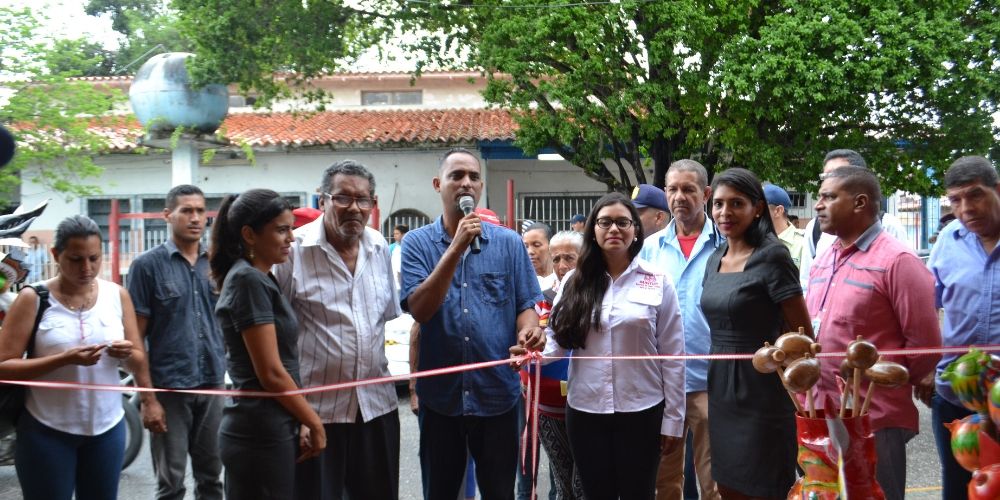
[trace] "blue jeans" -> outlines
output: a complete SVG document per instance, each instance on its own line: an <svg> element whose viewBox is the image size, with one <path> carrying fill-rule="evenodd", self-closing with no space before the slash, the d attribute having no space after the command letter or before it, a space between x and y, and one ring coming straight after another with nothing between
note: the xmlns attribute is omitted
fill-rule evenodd
<svg viewBox="0 0 1000 500"><path fill-rule="evenodd" d="M85 436L66 433L47 427L25 411L18 422L15 464L24 500L70 500L75 490L76 500L113 500L117 498L118 488L123 459L126 434L124 418L108 431L96 436Z"/></svg>
<svg viewBox="0 0 1000 500"><path fill-rule="evenodd" d="M932 399L932 427L942 470L942 499L957 499L966 498L968 484L971 480L971 473L958 464L954 457L950 443L951 437L950 431L942 425L972 414L972 412L964 407L954 405L935 393Z"/></svg>

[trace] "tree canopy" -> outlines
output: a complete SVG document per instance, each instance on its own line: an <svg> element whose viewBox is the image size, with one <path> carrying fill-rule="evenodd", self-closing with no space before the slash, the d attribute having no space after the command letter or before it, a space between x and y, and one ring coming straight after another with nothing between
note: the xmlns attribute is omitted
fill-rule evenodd
<svg viewBox="0 0 1000 500"><path fill-rule="evenodd" d="M1000 6L986 0L909 0L671 1L634 0L580 2L569 0L366 0L350 8L335 2L220 0L174 0L182 18L182 30L195 44L201 71L215 67L227 79L274 96L279 88L271 75L278 71L292 72L300 81L336 69L341 58L373 40L409 32L407 47L423 68L480 68L488 80L485 99L514 113L520 126L516 143L530 153L549 146L611 189L625 190L637 182L648 182L644 167L653 166L653 183L663 185L666 167L677 158L695 158L716 171L732 166L746 166L765 179L794 188L811 188L826 150L848 147L863 152L887 188L931 193L948 163L961 154L988 154L1000 131L993 121L1000 102Z"/></svg>
<svg viewBox="0 0 1000 500"><path fill-rule="evenodd" d="M120 92L95 87L88 83L68 80L59 68L73 52L64 50L67 45L51 45L39 35L40 27L38 20L31 10L0 7L0 75L3 79L0 101L0 122L12 130L18 142L18 150L12 162L0 170L0 199L7 201L20 184L22 173L27 166L38 168L33 181L55 191L70 196L81 196L101 192L93 180L102 169L93 163L91 155L106 149L108 140L89 129L93 121L110 110L116 101L122 98ZM82 61L86 55L77 55ZM71 64L80 64L78 59Z"/></svg>

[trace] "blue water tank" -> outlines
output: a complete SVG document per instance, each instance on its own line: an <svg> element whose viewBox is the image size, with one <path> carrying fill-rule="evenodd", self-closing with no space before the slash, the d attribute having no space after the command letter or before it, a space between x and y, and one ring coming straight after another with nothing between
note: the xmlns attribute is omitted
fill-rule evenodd
<svg viewBox="0 0 1000 500"><path fill-rule="evenodd" d="M185 66L185 60L194 55L189 53L165 53L150 58L138 71L129 90L129 99L134 112L141 124L151 131L166 132L172 131L180 127L202 133L209 134L218 129L228 112L228 91L225 85L213 84L197 89L191 89L189 76Z"/></svg>

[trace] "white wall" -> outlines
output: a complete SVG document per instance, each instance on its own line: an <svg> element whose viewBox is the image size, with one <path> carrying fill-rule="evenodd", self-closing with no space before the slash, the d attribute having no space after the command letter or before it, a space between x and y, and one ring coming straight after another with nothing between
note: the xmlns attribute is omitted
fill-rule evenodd
<svg viewBox="0 0 1000 500"><path fill-rule="evenodd" d="M419 210L433 218L440 214L440 200L430 181L437 174L438 159L444 150L409 150L388 152L368 151L335 152L327 150L284 153L257 152L255 166L248 165L245 160L237 161L222 159L200 167L198 186L208 195L236 193L252 188L264 187L285 193L302 195L306 203L316 191L325 168L336 161L350 158L361 162L374 173L382 220L396 210L407 208ZM110 155L94 160L106 170L95 183L103 187L99 197L140 196L164 196L171 186L170 157L166 154ZM49 207L32 226L32 233L46 239L61 220L70 215L86 213L86 201L82 199L66 200L32 182L38 172L28 170L22 188L22 203L32 207L46 198L50 199Z"/></svg>
<svg viewBox="0 0 1000 500"><path fill-rule="evenodd" d="M250 166L245 159L229 160L222 152L209 164L200 166L198 186L209 196L241 192L248 189L265 187L284 193L300 195L307 204L320 183L323 170L336 161L350 158L361 162L374 173L382 222L393 212L403 209L419 210L433 219L441 214L441 199L432 186L432 178L437 175L439 159L445 148L419 150L365 151L300 150L289 152L257 152L255 165ZM507 214L507 180L513 178L515 193L556 193L605 192L606 186L586 177L580 169L562 161L514 160L488 160L486 164L486 187L481 205L488 206L502 218ZM106 169L97 182L104 190L98 197L163 197L171 186L170 155L162 152L144 155L118 154L99 157L94 161ZM82 199L67 200L31 182L38 172L28 170L22 189L22 202L30 207L49 197L50 206L29 231L48 242L56 225L67 216L86 213L86 201Z"/></svg>

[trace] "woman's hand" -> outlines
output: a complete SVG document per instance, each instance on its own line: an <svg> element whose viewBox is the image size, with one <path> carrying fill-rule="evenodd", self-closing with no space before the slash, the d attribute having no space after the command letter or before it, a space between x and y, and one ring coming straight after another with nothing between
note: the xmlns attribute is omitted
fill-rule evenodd
<svg viewBox="0 0 1000 500"><path fill-rule="evenodd" d="M300 429L299 443L301 453L295 462L299 463L319 455L326 446L326 436L324 427L321 425L311 428L306 425L302 425Z"/></svg>
<svg viewBox="0 0 1000 500"><path fill-rule="evenodd" d="M91 366L95 364L100 360L102 352L107 346L107 344L97 344L93 345L74 347L64 351L63 356L67 364L72 364L84 366Z"/></svg>
<svg viewBox="0 0 1000 500"><path fill-rule="evenodd" d="M127 359L132 356L133 350L133 343L128 340L118 340L108 343L107 352L109 356L119 359Z"/></svg>

